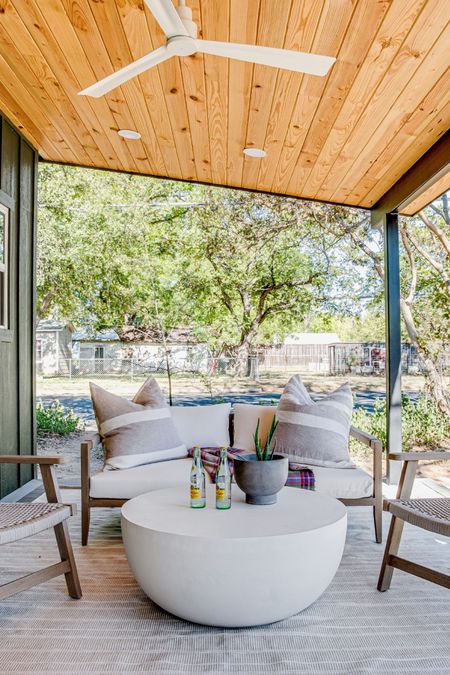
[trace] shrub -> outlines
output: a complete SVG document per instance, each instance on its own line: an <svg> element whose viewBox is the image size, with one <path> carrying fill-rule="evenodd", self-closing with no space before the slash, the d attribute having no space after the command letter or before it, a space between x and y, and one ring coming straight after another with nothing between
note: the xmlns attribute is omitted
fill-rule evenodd
<svg viewBox="0 0 450 675"><path fill-rule="evenodd" d="M417 402L413 402L406 394L402 394L402 428L403 450L410 450L417 446L435 446L450 438L450 421L439 409L431 397L420 394ZM375 402L373 414L361 409L354 410L352 424L357 427L372 434L381 440L384 446L386 442L386 401L380 399Z"/></svg>
<svg viewBox="0 0 450 675"><path fill-rule="evenodd" d="M57 400L51 403L49 406L45 407L42 402L38 402L36 410L37 430L39 435L54 433L52 434L65 435L76 431L80 423L80 418L75 415L72 409L66 408Z"/></svg>

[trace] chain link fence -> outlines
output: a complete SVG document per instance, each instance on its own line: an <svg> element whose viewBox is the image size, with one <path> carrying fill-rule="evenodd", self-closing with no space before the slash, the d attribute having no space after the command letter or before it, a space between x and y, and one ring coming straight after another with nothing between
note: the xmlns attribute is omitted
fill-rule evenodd
<svg viewBox="0 0 450 675"><path fill-rule="evenodd" d="M262 372L291 371L307 372L331 376L342 375L355 375L359 376L374 375L384 376L386 367L386 352L385 343L379 342L373 343L353 343L285 345L258 350L258 358L257 369ZM421 375L424 371L424 364L421 356L410 343L402 343L402 371L407 374L414 375ZM448 374L450 370L450 349L442 351L437 363L439 371L443 374Z"/></svg>
<svg viewBox="0 0 450 675"><path fill-rule="evenodd" d="M341 343L332 345L308 345L286 346L263 349L248 358L246 373L242 373L238 368L238 359L222 356L218 357L206 356L195 361L191 358L181 359L169 359L169 366L165 357L148 359L96 358L61 358L49 368L42 368L37 364L38 376L66 378L70 380L95 378L96 379L115 377L132 381L146 377L151 374L167 374L169 368L172 375L193 375L205 378L240 375L256 381L262 376L277 372L295 372L321 374L326 376L347 375L367 376L372 375L385 376L386 354L384 343ZM412 375L421 375L424 371L422 357L406 342L402 347L402 372ZM444 375L450 373L450 352L442 352L438 365L439 370Z"/></svg>
<svg viewBox="0 0 450 675"><path fill-rule="evenodd" d="M236 359L225 357L207 357L196 363L190 359L171 361L167 364L165 358L144 360L115 358L65 359L60 358L58 362L47 368L40 368L38 362L37 367L38 376L44 377L65 378L70 380L81 379L98 379L116 377L122 379L127 379L131 381L144 378L151 374L167 374L169 366L171 375L196 375L207 378L212 376L233 375L236 371L237 363ZM249 375L256 380L257 370L255 365L256 357L250 357L249 362Z"/></svg>

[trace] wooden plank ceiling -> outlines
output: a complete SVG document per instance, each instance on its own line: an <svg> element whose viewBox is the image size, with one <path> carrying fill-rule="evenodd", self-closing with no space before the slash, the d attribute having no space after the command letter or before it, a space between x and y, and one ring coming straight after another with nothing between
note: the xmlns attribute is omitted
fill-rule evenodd
<svg viewBox="0 0 450 675"><path fill-rule="evenodd" d="M173 58L101 98L78 97L77 92L164 43L164 36L142 0L0 0L0 108L47 160L254 189L370 208L433 144L450 126L450 82L448 64L450 37L450 0L188 0L202 38L281 47L335 56L337 61L325 79L201 54L181 59ZM243 147L265 148L265 159L244 158ZM124 140L117 135L119 129L139 130L141 141ZM440 181L440 193L450 187L450 176ZM438 194L427 193L428 201Z"/></svg>

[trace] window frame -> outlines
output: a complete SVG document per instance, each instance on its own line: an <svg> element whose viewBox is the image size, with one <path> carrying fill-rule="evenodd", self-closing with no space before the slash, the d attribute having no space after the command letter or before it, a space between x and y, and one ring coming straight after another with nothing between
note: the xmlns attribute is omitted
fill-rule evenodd
<svg viewBox="0 0 450 675"><path fill-rule="evenodd" d="M0 284L0 290L1 294L0 301L0 331L9 331L10 325L9 288L9 243L10 215L10 209L0 202L0 213L4 219L3 243L4 249L3 262L0 261L0 274L3 278Z"/></svg>

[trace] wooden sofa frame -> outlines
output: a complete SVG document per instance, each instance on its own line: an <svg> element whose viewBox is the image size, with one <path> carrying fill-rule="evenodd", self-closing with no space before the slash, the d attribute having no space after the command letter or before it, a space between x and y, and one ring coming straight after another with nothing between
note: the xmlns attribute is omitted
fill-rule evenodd
<svg viewBox="0 0 450 675"><path fill-rule="evenodd" d="M382 543L382 468L383 446L380 440L369 434L351 426L350 436L372 449L373 465L373 491L371 496L353 499L340 499L346 506L372 506L373 510L375 537L377 543ZM87 545L88 541L90 521L90 509L98 507L120 507L128 500L124 499L90 498L90 462L91 452L101 445L101 437L96 434L92 437L81 442L81 507L82 529L82 546ZM233 433L233 414L230 414L230 441L232 445Z"/></svg>

